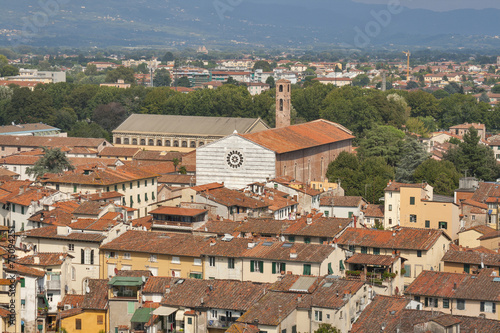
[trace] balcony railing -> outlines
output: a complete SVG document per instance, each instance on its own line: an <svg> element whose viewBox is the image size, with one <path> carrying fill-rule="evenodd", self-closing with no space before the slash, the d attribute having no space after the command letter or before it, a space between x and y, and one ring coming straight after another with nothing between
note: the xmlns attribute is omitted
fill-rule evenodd
<svg viewBox="0 0 500 333"><path fill-rule="evenodd" d="M229 328L234 322L234 320L218 320L214 319L212 320L208 320L208 327L215 328Z"/></svg>

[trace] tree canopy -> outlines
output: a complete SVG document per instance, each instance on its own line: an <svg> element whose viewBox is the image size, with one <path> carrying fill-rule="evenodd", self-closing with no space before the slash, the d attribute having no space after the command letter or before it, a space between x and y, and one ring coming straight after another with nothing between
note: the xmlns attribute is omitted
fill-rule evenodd
<svg viewBox="0 0 500 333"><path fill-rule="evenodd" d="M37 179L47 173L61 173L67 170L73 170L74 167L64 153L58 148L50 149L43 146L44 155L40 159L36 161L32 167L28 167L26 171L28 175L34 175Z"/></svg>

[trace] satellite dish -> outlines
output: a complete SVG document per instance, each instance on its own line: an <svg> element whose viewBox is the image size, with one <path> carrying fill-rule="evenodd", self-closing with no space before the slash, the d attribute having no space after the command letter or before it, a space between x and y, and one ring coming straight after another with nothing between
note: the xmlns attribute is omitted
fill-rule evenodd
<svg viewBox="0 0 500 333"><path fill-rule="evenodd" d="M90 293L90 289L87 285L86 288L86 293Z"/></svg>
<svg viewBox="0 0 500 333"><path fill-rule="evenodd" d="M142 279L143 283L146 282L146 277L144 276L142 276Z"/></svg>
<svg viewBox="0 0 500 333"><path fill-rule="evenodd" d="M285 242L285 237L283 236L280 237L281 242Z"/></svg>

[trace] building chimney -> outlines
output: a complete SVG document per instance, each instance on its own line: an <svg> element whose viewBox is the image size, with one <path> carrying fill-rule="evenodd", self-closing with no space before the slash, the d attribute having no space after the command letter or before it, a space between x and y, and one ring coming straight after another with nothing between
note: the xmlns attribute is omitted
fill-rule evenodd
<svg viewBox="0 0 500 333"><path fill-rule="evenodd" d="M40 263L40 258L38 256L34 256L33 258L33 262L35 265L39 265Z"/></svg>
<svg viewBox="0 0 500 333"><path fill-rule="evenodd" d="M292 248L290 251L290 259L295 259L297 258L297 254L296 250Z"/></svg>

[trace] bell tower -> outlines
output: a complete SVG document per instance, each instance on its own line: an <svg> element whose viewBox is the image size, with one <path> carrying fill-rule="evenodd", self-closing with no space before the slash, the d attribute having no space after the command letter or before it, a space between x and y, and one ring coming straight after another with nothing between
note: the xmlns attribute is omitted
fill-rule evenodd
<svg viewBox="0 0 500 333"><path fill-rule="evenodd" d="M291 82L287 80L281 79L276 82L276 123L275 127L278 128L290 126L291 100Z"/></svg>

